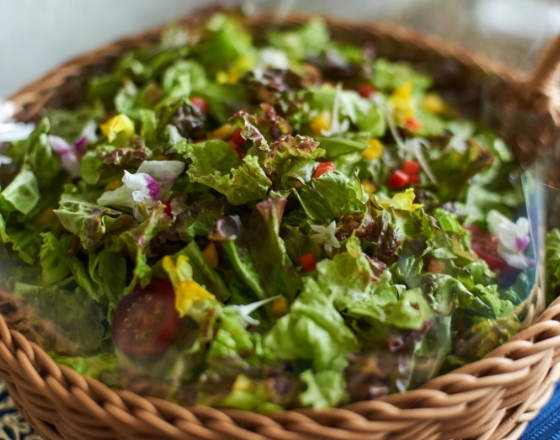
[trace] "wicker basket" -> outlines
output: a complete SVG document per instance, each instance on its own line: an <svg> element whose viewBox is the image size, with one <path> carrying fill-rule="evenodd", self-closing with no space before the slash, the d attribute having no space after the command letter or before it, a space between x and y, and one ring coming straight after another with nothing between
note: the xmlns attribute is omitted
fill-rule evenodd
<svg viewBox="0 0 560 440"><path fill-rule="evenodd" d="M113 391L97 381L81 376L69 368L55 364L30 336L10 329L12 323L20 324L25 314L11 303L9 294L0 295L0 374L21 413L46 440L158 439L220 439L261 440L266 439L425 440L518 438L528 422L549 399L560 373L560 299L555 301L535 322L481 360L430 381L420 389L325 411L298 410L262 415L231 409L216 409L202 406L182 407L161 399L142 397L129 391ZM483 83L490 77L498 79L489 94L493 107L501 110L501 133L514 148L521 163L525 163L553 142L557 128L552 119L559 120L560 38L546 51L531 78L527 79L497 63L453 45L392 26L329 21L334 38L359 43L372 42L379 56L408 60L431 72L440 72L435 76L436 88L466 112L480 115ZM80 101L88 78L107 70L125 50L156 39L158 30L123 40L69 62L11 97L17 108L17 118L22 121L37 120L45 107L70 106ZM271 17L259 16L250 20L257 36L275 23ZM294 26L304 21L306 17L290 17L281 26ZM520 108L535 114L531 117L522 117L524 124L517 123ZM534 320L531 312L527 319Z"/></svg>

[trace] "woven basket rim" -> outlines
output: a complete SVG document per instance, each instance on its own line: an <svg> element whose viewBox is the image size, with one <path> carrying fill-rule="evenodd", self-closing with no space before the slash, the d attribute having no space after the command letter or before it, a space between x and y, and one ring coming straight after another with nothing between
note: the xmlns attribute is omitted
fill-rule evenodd
<svg viewBox="0 0 560 440"><path fill-rule="evenodd" d="M465 418L464 430L477 436L485 432L484 438L500 438L515 428L520 434L524 425L550 397L550 391L560 375L560 367L552 367L560 357L560 299L556 299L534 324L523 330L483 359L432 380L419 389L322 411L300 409L265 415L233 409L219 409L201 406L181 407L163 399L142 397L126 390L113 391L97 380L82 376L69 368L54 363L43 349L26 339L20 332L10 329L6 319L0 315L0 374L9 384L17 383L18 387L10 386L17 404L22 408L34 427L48 439L61 438L38 425L48 421L49 408L37 409L30 405L32 393L41 391L51 400L50 404L68 420L59 420L56 426L63 437L74 438L73 431L85 433L79 423L87 424L85 418L73 405L90 409L93 419L97 418L124 438L132 438L127 430L140 429L156 436L143 438L179 438L187 433L204 438L240 438L249 439L278 438L385 438L406 428L410 431L410 437L401 436L397 438L438 438L437 429L444 428L450 420ZM113 60L116 54L158 37L161 27L134 36L121 39L87 54L73 58L8 98L15 103L17 119L27 120L41 113L44 104L54 97L62 84L78 79L83 68L101 59ZM343 20L327 19L329 25L355 28L396 40L413 42L420 50L431 51L460 60L471 68L516 84L532 85L524 75L482 55L474 53L460 46L398 26L382 24L364 24ZM477 430L469 430L469 418L481 414L481 406L489 416L477 421ZM252 18L252 22L273 22L273 15L261 14ZM304 22L310 15L298 14L290 17L291 23ZM538 377L538 384L531 382L533 376ZM509 409L516 407L519 414ZM455 421L455 428L462 423ZM446 432L454 432L452 426ZM371 433L382 433L375 437Z"/></svg>

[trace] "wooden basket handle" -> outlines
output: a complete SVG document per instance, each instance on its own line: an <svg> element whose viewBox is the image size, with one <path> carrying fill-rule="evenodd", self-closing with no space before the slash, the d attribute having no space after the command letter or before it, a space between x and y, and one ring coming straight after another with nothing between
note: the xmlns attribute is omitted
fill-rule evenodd
<svg viewBox="0 0 560 440"><path fill-rule="evenodd" d="M548 99L548 104L557 124L560 124L560 34L542 51L536 66L531 75L528 82L529 90L533 91L535 100L539 100L543 96Z"/></svg>

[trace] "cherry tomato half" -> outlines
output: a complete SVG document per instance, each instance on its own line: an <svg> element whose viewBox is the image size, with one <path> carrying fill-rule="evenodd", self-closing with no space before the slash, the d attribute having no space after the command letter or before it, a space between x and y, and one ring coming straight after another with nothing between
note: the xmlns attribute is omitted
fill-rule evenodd
<svg viewBox="0 0 560 440"><path fill-rule="evenodd" d="M157 355L169 347L177 339L180 323L180 318L175 306L175 295L172 285L164 280L154 279L145 289L138 288L124 298L117 309L112 324L112 337L115 344L125 355L131 358L143 358Z"/></svg>
<svg viewBox="0 0 560 440"><path fill-rule="evenodd" d="M318 165L313 176L316 179L320 177L324 174L328 172L336 170L336 166L331 162L326 162Z"/></svg>

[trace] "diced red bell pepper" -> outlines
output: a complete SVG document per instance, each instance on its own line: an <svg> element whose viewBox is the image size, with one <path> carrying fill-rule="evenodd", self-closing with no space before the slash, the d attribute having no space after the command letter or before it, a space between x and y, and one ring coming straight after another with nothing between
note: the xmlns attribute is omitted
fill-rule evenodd
<svg viewBox="0 0 560 440"><path fill-rule="evenodd" d="M403 188L410 183L410 178L406 173L401 170L395 170L389 180L388 184L390 188L395 189L399 189Z"/></svg>
<svg viewBox="0 0 560 440"><path fill-rule="evenodd" d="M357 91L359 95L365 98L368 98L372 96L377 90L373 85L369 84L362 84L358 86Z"/></svg>
<svg viewBox="0 0 560 440"><path fill-rule="evenodd" d="M328 172L336 170L336 166L331 162L327 162L319 164L313 176L316 179L320 177L324 174Z"/></svg>
<svg viewBox="0 0 560 440"><path fill-rule="evenodd" d="M446 265L444 261L440 261L435 259L431 259L428 265L428 272L435 274L440 274L444 272L445 271Z"/></svg>
<svg viewBox="0 0 560 440"><path fill-rule="evenodd" d="M420 165L418 162L411 160L404 160L404 161L400 169L410 177L415 176L417 176L420 170Z"/></svg>
<svg viewBox="0 0 560 440"><path fill-rule="evenodd" d="M208 110L208 104L207 102L204 98L196 96L192 96L191 98L191 102L193 106L197 107L203 114L207 114Z"/></svg>
<svg viewBox="0 0 560 440"><path fill-rule="evenodd" d="M417 119L413 117L409 117L404 123L404 128L414 132L420 130L422 127L422 123Z"/></svg>
<svg viewBox="0 0 560 440"><path fill-rule="evenodd" d="M246 153L241 148L238 144L231 140L229 140L228 143L230 146L230 147L234 149L240 158L241 158L245 157Z"/></svg>
<svg viewBox="0 0 560 440"><path fill-rule="evenodd" d="M314 256L313 253L309 252L300 256L299 259L302 266L302 270L305 272L309 272L315 270L316 268L316 264L317 264Z"/></svg>
<svg viewBox="0 0 560 440"><path fill-rule="evenodd" d="M172 209L171 204L169 200L165 200L161 202L165 206L164 210L164 213L169 217L173 219L174 217L172 211Z"/></svg>
<svg viewBox="0 0 560 440"><path fill-rule="evenodd" d="M234 142L238 145L242 145L245 143L245 139L242 137L241 133L241 129L237 128L232 135L230 139L230 140Z"/></svg>

